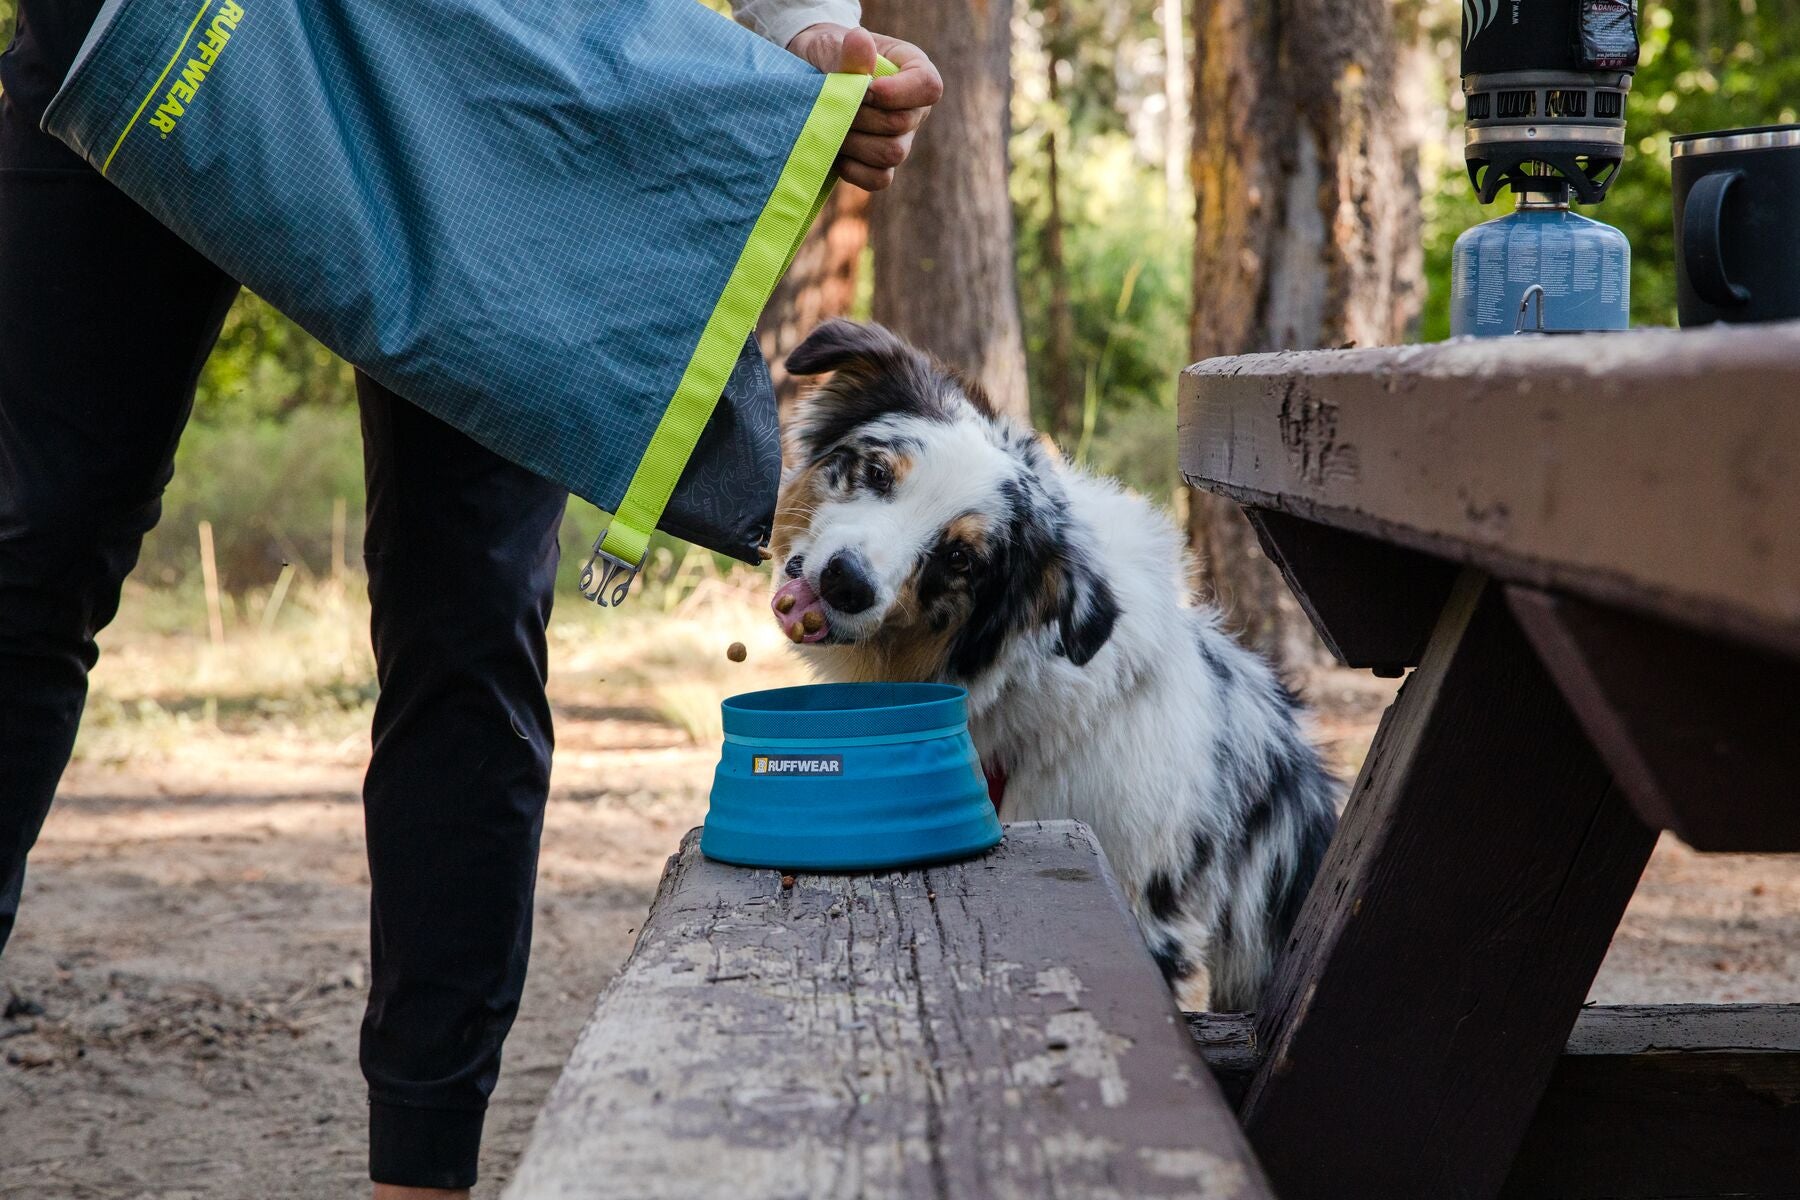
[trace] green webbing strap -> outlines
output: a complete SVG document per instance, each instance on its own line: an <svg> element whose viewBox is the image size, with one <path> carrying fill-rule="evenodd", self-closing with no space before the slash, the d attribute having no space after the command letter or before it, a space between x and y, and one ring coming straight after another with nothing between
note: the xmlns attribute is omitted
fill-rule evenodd
<svg viewBox="0 0 1800 1200"><path fill-rule="evenodd" d="M832 172L824 187L820 188L814 199L800 235L791 245L777 279L785 275L804 240L805 235L815 224L837 181L837 174ZM884 78L898 73L899 68L884 56L878 55L876 65L872 79Z"/></svg>
<svg viewBox="0 0 1800 1200"><path fill-rule="evenodd" d="M718 300L685 371L582 578L582 593L605 607L622 602L647 551L649 539L662 514L762 310L820 212L836 179L832 167L871 81L871 75L829 73L814 106ZM874 77L895 74L897 67L880 57Z"/></svg>

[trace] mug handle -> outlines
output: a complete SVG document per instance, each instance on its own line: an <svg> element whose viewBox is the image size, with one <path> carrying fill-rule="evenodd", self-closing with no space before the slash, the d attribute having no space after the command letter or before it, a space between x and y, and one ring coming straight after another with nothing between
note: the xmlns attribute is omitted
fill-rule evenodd
<svg viewBox="0 0 1800 1200"><path fill-rule="evenodd" d="M1684 208L1682 239L1683 260L1689 280L1697 294L1706 302L1721 307L1742 305L1751 298L1748 289L1730 280L1723 262L1722 239L1723 208L1730 191L1744 176L1741 170L1707 173L1691 187Z"/></svg>

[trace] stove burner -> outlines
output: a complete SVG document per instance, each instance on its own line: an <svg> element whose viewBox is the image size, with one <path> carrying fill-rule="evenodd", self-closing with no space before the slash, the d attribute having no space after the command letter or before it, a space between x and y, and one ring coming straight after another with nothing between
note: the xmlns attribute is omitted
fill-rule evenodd
<svg viewBox="0 0 1800 1200"><path fill-rule="evenodd" d="M1466 105L1466 161L1473 186L1484 204L1494 200L1503 186L1518 191L1542 189L1544 175L1561 176L1582 204L1603 200L1623 157L1626 100L1638 54L1635 0L1464 0L1462 82Z"/></svg>

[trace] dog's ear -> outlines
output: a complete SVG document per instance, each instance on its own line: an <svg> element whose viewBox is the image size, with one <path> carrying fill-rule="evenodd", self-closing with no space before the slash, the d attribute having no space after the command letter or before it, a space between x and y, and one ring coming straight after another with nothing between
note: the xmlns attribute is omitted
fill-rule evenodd
<svg viewBox="0 0 1800 1200"><path fill-rule="evenodd" d="M949 381L932 359L881 325L835 319L822 323L787 357L786 366L794 376L835 372L831 379L805 395L795 408L788 439L796 461L810 461L827 452L858 427L876 420L909 415L935 419L944 415Z"/></svg>
<svg viewBox="0 0 1800 1200"><path fill-rule="evenodd" d="M998 410L988 392L973 375L959 370L951 374L977 412L990 420L994 420L998 415Z"/></svg>
<svg viewBox="0 0 1800 1200"><path fill-rule="evenodd" d="M910 366L923 356L883 325L833 318L819 325L785 359L786 370L793 375L818 375L856 364L870 370L892 369L897 366Z"/></svg>
<svg viewBox="0 0 1800 1200"><path fill-rule="evenodd" d="M1084 666L1091 661L1111 636L1120 611L1116 595L1111 587L1095 568L1085 548L1071 547L1065 552L1058 571L1059 578L1055 602L1055 611L1059 634L1057 650L1077 666Z"/></svg>

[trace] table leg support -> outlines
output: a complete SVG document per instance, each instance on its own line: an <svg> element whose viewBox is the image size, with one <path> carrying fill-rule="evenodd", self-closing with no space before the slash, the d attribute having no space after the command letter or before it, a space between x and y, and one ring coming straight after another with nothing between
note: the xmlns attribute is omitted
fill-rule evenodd
<svg viewBox="0 0 1800 1200"><path fill-rule="evenodd" d="M1266 1053L1242 1103L1242 1121L1279 1195L1288 1200L1370 1196L1391 1200L1495 1197L1655 840L1655 833L1635 817L1520 629L1499 586L1470 571L1459 580L1417 668L1382 723L1329 853L1264 1000L1257 1036Z"/></svg>
<svg viewBox="0 0 1800 1200"><path fill-rule="evenodd" d="M1800 664L1715 635L1557 594L1513 585L1506 588L1511 609L1621 787L1648 824L1669 829L1694 848L1707 851L1800 852L1800 704Z"/></svg>

